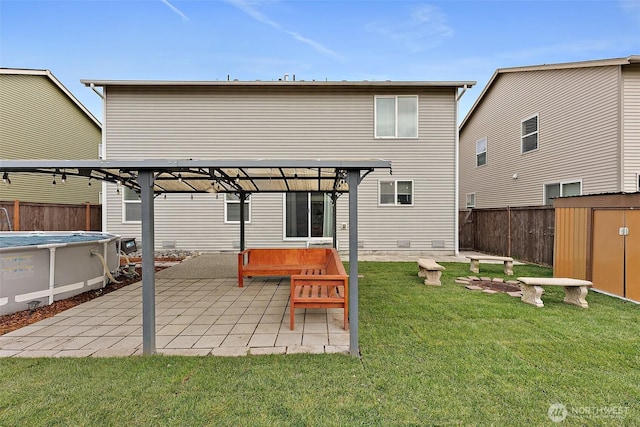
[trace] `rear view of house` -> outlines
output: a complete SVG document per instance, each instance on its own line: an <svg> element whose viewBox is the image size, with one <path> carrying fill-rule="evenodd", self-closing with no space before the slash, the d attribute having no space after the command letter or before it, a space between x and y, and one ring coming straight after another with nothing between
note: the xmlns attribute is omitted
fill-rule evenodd
<svg viewBox="0 0 640 427"><path fill-rule="evenodd" d="M475 82L420 82L212 81L86 81L82 83L103 89L105 118L103 141L105 159L342 159L346 160L383 159L392 161L393 173L373 171L362 184L359 199L359 246L363 254L451 254L457 251L456 197L457 127L457 98L462 88L472 86ZM273 193L251 195L245 203L246 247L303 247L309 244L331 242L335 230L339 249L348 248L349 222L347 194L338 198L335 210L329 193L316 192L311 185L308 193ZM232 194L217 194L213 191L194 195L166 194L155 201L156 249L178 249L204 251L238 250L239 244L240 199ZM140 237L140 203L137 193L105 184L105 229L124 236Z"/></svg>
<svg viewBox="0 0 640 427"><path fill-rule="evenodd" d="M486 208L551 205L554 197L619 192L635 192L640 190L640 55L624 58L498 69L460 126L460 203L463 208Z"/></svg>

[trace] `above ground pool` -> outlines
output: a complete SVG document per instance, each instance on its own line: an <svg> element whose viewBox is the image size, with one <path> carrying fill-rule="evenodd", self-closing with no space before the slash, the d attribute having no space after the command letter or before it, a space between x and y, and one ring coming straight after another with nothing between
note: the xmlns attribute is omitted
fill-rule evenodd
<svg viewBox="0 0 640 427"><path fill-rule="evenodd" d="M0 232L0 315L12 313L52 303L92 289L97 289L106 286L108 273L116 271L119 266L119 236L107 233L91 232Z"/></svg>

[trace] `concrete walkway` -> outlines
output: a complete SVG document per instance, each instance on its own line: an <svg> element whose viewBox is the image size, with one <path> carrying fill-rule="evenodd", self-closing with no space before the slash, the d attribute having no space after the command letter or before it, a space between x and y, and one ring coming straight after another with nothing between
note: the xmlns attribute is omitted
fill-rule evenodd
<svg viewBox="0 0 640 427"><path fill-rule="evenodd" d="M342 329L342 309L308 309L296 311L295 331L289 330L289 278L247 280L243 289L237 286L237 255L232 253L199 255L156 274L156 347L158 353L169 355L204 355L237 356L254 354L329 353L349 353L349 332ZM36 323L0 336L0 357L104 357L142 355L142 300L141 283L135 283L87 302ZM378 256L361 260L416 261L417 257L406 259ZM463 257L438 257L438 261L469 262Z"/></svg>

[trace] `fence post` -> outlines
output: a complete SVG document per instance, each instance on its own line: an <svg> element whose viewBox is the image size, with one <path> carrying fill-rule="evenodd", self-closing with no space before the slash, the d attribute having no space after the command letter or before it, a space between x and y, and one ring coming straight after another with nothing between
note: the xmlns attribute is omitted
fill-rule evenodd
<svg viewBox="0 0 640 427"><path fill-rule="evenodd" d="M91 209L90 202L86 202L85 213L85 231L91 231Z"/></svg>
<svg viewBox="0 0 640 427"><path fill-rule="evenodd" d="M19 200L14 200L13 217L14 217L13 230L15 231L19 231L20 229L20 211L19 204L20 204Z"/></svg>

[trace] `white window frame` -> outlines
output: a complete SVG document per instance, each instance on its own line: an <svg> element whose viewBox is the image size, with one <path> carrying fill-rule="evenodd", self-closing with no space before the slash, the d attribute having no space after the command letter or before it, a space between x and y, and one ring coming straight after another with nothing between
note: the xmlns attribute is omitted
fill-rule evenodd
<svg viewBox="0 0 640 427"><path fill-rule="evenodd" d="M377 139L419 139L419 100L418 95L381 95L379 96L374 96L374 137ZM398 98L414 98L416 103L415 126L416 133L415 136L398 136ZM378 118L378 99L394 99L395 109L395 131L393 136L386 135L378 135L378 128L377 124Z"/></svg>
<svg viewBox="0 0 640 427"><path fill-rule="evenodd" d="M392 180L386 179L378 180L378 206L383 207L394 206L407 207L414 206L415 202L415 185L414 180L410 179L398 179ZM411 182L411 204L398 203L398 182ZM392 181L394 185L394 194L393 203L381 203L381 187L382 183L387 183Z"/></svg>
<svg viewBox="0 0 640 427"><path fill-rule="evenodd" d="M311 218L311 194L316 192L307 192L307 208L308 230L307 228L308 236L306 237L287 237L287 220L286 193L283 193L282 198L282 231L283 241L297 241L319 243L333 243L333 236L329 237L311 237L311 227L312 223ZM338 227L335 222L337 218L334 218L334 226ZM329 197L327 192L323 197Z"/></svg>
<svg viewBox="0 0 640 427"><path fill-rule="evenodd" d="M240 199L230 199L226 196L232 195L238 197L234 194L224 193L224 224L239 224L241 220L228 220L228 204L240 204ZM251 195L247 195L247 198L244 205L248 206L248 209L245 209L245 224L251 224Z"/></svg>
<svg viewBox="0 0 640 427"><path fill-rule="evenodd" d="M476 141L476 167L479 167L486 166L488 162L488 157L487 153L488 145L488 137L484 137ZM484 151L478 152L478 147L480 142L484 141ZM485 157L485 161L483 164L479 164L479 157L481 154L485 154L484 159Z"/></svg>
<svg viewBox="0 0 640 427"><path fill-rule="evenodd" d="M525 154L539 150L540 142L540 120L539 113L536 113L522 120L521 121L520 131L521 137L521 154ZM528 151L524 151L524 142L525 138L536 134L536 148ZM535 131L527 134L523 134L524 123L536 117L537 126Z"/></svg>
<svg viewBox="0 0 640 427"><path fill-rule="evenodd" d="M542 204L545 206L552 206L554 201L551 201L551 204L547 204L547 186L552 185L559 185L560 191L560 195L557 197L564 197L563 192L563 186L571 184L576 184L576 183L580 184L580 192L579 196L583 194L583 186L582 179L566 179L568 180L555 181L545 182L543 185L543 199Z"/></svg>
<svg viewBox="0 0 640 427"><path fill-rule="evenodd" d="M640 192L640 172L638 173L636 173L636 191Z"/></svg>
<svg viewBox="0 0 640 427"><path fill-rule="evenodd" d="M140 196L138 193L138 200L126 200L125 195L128 191L130 191L136 194L135 191L124 186L120 186L119 191L121 196L122 214L122 224L141 224L142 220L127 220L127 205L132 204L141 204Z"/></svg>
<svg viewBox="0 0 640 427"><path fill-rule="evenodd" d="M474 192L470 193L467 193L466 196L466 208L475 208L476 204L476 193Z"/></svg>

